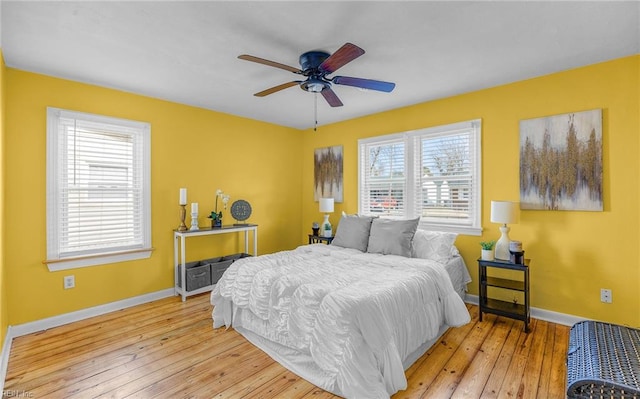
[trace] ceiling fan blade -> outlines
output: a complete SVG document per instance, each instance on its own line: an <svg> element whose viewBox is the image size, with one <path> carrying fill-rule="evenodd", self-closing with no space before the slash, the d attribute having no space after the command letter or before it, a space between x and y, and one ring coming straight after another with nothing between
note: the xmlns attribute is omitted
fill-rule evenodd
<svg viewBox="0 0 640 399"><path fill-rule="evenodd" d="M387 92L391 92L395 87L395 83L375 80L358 78L352 77L341 76L337 76L330 80L336 84L357 87L367 89L380 91Z"/></svg>
<svg viewBox="0 0 640 399"><path fill-rule="evenodd" d="M293 86L299 85L302 81L293 81L285 83L273 87L254 94L254 96L261 97L274 93Z"/></svg>
<svg viewBox="0 0 640 399"><path fill-rule="evenodd" d="M265 65L282 69L295 73L300 74L303 72L300 69L276 62L253 56L244 54L237 57L243 60L254 62Z"/></svg>
<svg viewBox="0 0 640 399"><path fill-rule="evenodd" d="M332 89L329 87L325 87L321 92L321 93L325 99L329 104L332 107L338 107L343 106L343 104Z"/></svg>
<svg viewBox="0 0 640 399"><path fill-rule="evenodd" d="M319 68L320 70L329 74L335 71L341 67L355 59L365 53L365 51L359 47L351 43L346 43L340 48L320 64Z"/></svg>

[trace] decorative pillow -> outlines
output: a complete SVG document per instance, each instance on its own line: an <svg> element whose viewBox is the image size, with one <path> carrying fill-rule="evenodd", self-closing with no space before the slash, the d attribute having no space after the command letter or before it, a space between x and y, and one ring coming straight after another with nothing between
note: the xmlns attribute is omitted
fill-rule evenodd
<svg viewBox="0 0 640 399"><path fill-rule="evenodd" d="M454 243L457 237L456 233L434 231L430 231L418 229L413 237L412 250L412 257L417 258L430 259L438 262L445 263L453 256L452 248L455 248Z"/></svg>
<svg viewBox="0 0 640 399"><path fill-rule="evenodd" d="M368 243L367 252L372 253L390 254L410 257L412 240L418 226L419 218L408 220L396 220L380 218L375 218L372 222Z"/></svg>
<svg viewBox="0 0 640 399"><path fill-rule="evenodd" d="M330 245L334 245L346 248L351 248L366 252L368 244L371 225L373 217L353 215L350 216L343 213L338 225L335 237Z"/></svg>

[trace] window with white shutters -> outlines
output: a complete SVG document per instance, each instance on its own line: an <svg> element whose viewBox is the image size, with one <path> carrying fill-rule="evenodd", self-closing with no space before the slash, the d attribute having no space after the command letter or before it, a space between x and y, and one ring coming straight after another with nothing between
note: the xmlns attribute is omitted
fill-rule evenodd
<svg viewBox="0 0 640 399"><path fill-rule="evenodd" d="M50 270L59 270L150 257L151 246L150 207L150 124L51 108L47 109L47 263Z"/></svg>
<svg viewBox="0 0 640 399"><path fill-rule="evenodd" d="M359 212L363 214L403 218L420 217L420 224L422 228L476 235L481 234L480 195L480 140L481 120L472 121L359 140Z"/></svg>

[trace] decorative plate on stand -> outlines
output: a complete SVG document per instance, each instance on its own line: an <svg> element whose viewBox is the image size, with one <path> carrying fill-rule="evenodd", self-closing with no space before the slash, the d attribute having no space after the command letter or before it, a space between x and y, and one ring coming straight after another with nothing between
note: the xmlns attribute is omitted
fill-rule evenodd
<svg viewBox="0 0 640 399"><path fill-rule="evenodd" d="M246 225L246 223L242 223L250 217L252 210L250 204L246 201L241 199L235 201L231 206L230 212L232 216L238 222L233 225Z"/></svg>

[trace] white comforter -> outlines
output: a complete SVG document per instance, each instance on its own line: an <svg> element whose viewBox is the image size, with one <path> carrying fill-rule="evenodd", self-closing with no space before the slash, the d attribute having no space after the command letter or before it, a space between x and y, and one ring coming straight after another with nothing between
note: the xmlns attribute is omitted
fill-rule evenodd
<svg viewBox="0 0 640 399"><path fill-rule="evenodd" d="M433 261L388 255L367 254L356 250L321 244L315 244L273 254L241 259L232 264L222 277L211 294L214 328L231 325L294 372L326 390L348 398L387 398L396 391L407 388L402 361L425 342L436 337L441 325L458 326L469 322L470 316L460 297L454 290L443 265Z"/></svg>

